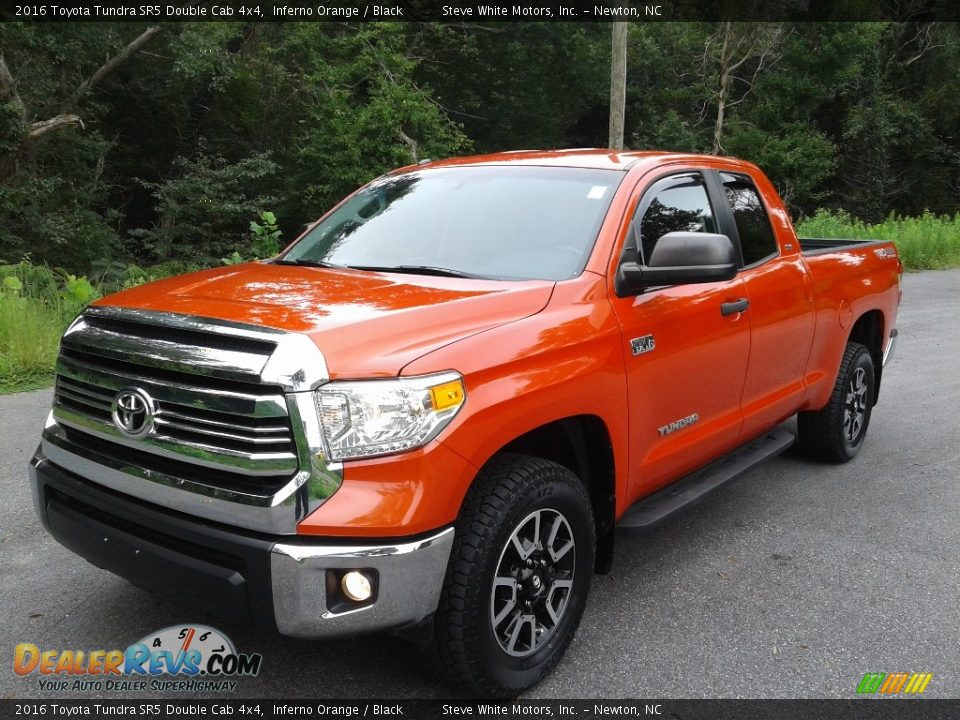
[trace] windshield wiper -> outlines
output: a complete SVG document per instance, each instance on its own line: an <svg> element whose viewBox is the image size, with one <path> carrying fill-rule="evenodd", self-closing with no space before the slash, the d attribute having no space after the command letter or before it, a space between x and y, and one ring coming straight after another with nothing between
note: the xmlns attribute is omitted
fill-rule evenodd
<svg viewBox="0 0 960 720"><path fill-rule="evenodd" d="M273 264L284 265L289 265L305 267L334 268L343 268L344 266L334 264L323 261L307 259L308 258L299 258L295 259L281 259L275 260Z"/></svg>
<svg viewBox="0 0 960 720"><path fill-rule="evenodd" d="M418 265L379 266L357 265L348 265L349 268L359 270L378 272L387 272L415 274L449 277L453 277L477 279L483 279L484 276L447 268L431 266Z"/></svg>

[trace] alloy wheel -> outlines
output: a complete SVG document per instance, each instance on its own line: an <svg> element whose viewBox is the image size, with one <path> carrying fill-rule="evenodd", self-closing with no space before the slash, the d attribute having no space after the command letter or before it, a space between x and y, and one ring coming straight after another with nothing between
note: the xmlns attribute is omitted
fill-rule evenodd
<svg viewBox="0 0 960 720"><path fill-rule="evenodd" d="M851 444L856 443L864 426L864 421L867 409L867 390L866 373L864 368L858 366L849 382L844 411L844 419L843 423L846 440Z"/></svg>
<svg viewBox="0 0 960 720"><path fill-rule="evenodd" d="M572 588L575 569L576 547L570 524L564 515L555 509L545 508L532 512L515 527L502 550L494 577L490 601L490 620L494 635L503 651L514 657L526 657L537 651L554 634L566 611Z"/></svg>

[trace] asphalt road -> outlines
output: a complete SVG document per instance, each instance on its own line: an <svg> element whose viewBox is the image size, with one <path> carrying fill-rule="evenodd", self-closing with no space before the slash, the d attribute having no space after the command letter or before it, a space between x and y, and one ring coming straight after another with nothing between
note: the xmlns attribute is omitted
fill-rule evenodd
<svg viewBox="0 0 960 720"><path fill-rule="evenodd" d="M881 401L874 414L865 447L856 460L844 466L817 465L787 453L646 536L620 535L613 574L596 578L580 631L562 664L529 696L575 698L850 697L864 672L933 672L926 696L960 698L960 292L960 270L906 275L897 355L885 373ZM428 698L449 696L402 642L385 636L320 643L295 641L222 622L149 595L64 550L41 530L32 510L25 469L51 400L49 390L0 398L0 664L0 698L57 697L38 689L36 677L22 678L12 673L12 650L18 642L32 642L46 649L121 649L152 631L184 622L205 622L224 629L242 651L264 654L261 676L243 682L236 695L251 697L371 697Z"/></svg>

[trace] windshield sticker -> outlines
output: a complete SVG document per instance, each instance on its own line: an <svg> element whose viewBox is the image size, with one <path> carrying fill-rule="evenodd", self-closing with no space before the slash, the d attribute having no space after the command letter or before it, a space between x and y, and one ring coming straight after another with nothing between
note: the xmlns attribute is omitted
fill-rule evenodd
<svg viewBox="0 0 960 720"><path fill-rule="evenodd" d="M604 196L608 186L604 186L594 185L587 194L587 199L595 200L600 199Z"/></svg>

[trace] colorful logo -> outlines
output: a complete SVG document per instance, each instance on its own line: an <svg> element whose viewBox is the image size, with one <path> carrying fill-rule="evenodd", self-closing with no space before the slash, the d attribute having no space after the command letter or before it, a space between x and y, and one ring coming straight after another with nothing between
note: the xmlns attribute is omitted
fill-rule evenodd
<svg viewBox="0 0 960 720"><path fill-rule="evenodd" d="M238 653L232 641L224 634L214 628L202 625L170 626L148 636L122 650L42 650L33 643L19 643L14 650L14 673L24 676L36 673L42 676L95 676L116 677L178 675L193 678L200 676L219 678L241 676L256 676L260 670L263 655Z"/></svg>
<svg viewBox="0 0 960 720"><path fill-rule="evenodd" d="M909 694L922 694L933 677L932 673L918 673L899 672L895 673L866 673L860 682L856 690L857 694L872 694L876 693L890 695L902 693Z"/></svg>

